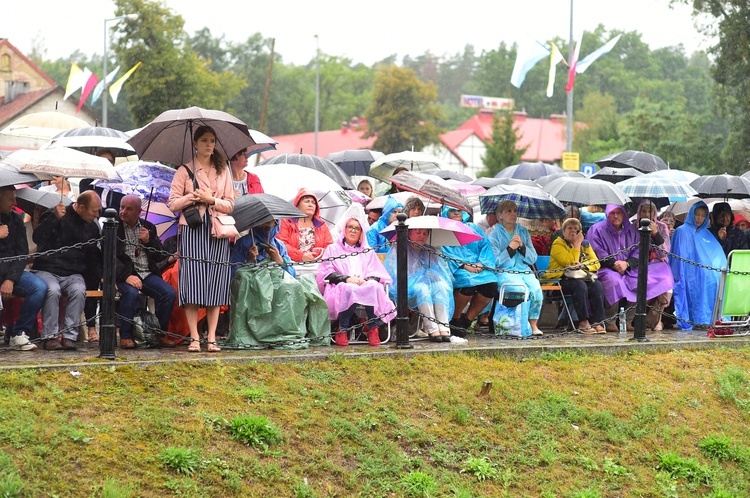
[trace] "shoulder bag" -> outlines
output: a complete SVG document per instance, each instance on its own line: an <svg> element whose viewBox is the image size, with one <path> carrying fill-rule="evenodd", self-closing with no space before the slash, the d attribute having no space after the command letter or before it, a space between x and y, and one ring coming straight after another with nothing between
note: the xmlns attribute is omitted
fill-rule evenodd
<svg viewBox="0 0 750 498"><path fill-rule="evenodd" d="M195 205L183 208L182 213L188 225L193 229L197 229L201 227L203 222L199 211ZM197 182L193 173L186 165L182 165L187 171L189 176L193 183L194 189L197 190L198 188Z"/></svg>

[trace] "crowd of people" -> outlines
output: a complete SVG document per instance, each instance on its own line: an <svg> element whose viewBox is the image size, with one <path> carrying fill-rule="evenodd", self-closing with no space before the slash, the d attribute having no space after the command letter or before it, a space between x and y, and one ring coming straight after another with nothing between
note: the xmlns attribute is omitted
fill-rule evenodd
<svg viewBox="0 0 750 498"><path fill-rule="evenodd" d="M259 178L245 170L248 155L242 150L229 160L218 152L216 132L204 125L194 130L194 159L176 169L167 206L179 216L179 230L172 251L160 240L154 225L141 217L141 199L131 194L119 199L116 259L120 349L135 349L133 318L143 296L152 298L164 346L175 346L184 336L190 352L220 352L222 339L228 343L258 347L304 347L321 344L348 345L354 329L372 346L381 345L381 327L395 317L397 252L383 232L402 211L409 217L425 215L426 206L417 195L402 203L388 193L381 210L367 212L356 202L330 227L320 216L319 202L314 192L301 188L293 203L305 216L267 221L234 238L221 235L216 222L232 212L237 197L264 191ZM586 335L618 331L619 309L629 309L626 327L631 330L638 278L639 238L633 220L649 219L651 249L648 256L647 327L654 331L670 325L661 312L673 307L679 329L710 325L720 274L732 249L748 249L747 219L734 215L727 203L716 204L711 213L703 201L693 204L680 227L669 210L659 218L656 204L644 199L629 217L625 206L609 205L603 210L570 207L562 220L520 221L516 204L506 199L477 224L471 214L444 205L438 215L465 225L478 240L462 246L431 247L429 228L408 229L408 307L422 316L422 333L432 342L460 342L474 322L477 331L492 324L497 332L525 335L543 335L538 324L544 297L536 266L538 256L550 257L545 278L559 279L564 294L572 299L572 326ZM61 203L33 220L33 239L39 253L30 264L24 215L15 210L15 187L0 187L0 258L15 259L0 264L2 299L22 298L11 328L10 346L27 352L38 347L29 337L37 326L44 350L75 350L82 314L88 319L88 341L99 340L86 290L97 289L102 277L99 216L103 204L99 194L90 188L78 193L69 207ZM56 179L48 189L68 196L73 191L64 179ZM229 336L218 332L221 313L229 313ZM364 179L357 189L372 197L373 185ZM199 326L205 319L205 340Z"/></svg>

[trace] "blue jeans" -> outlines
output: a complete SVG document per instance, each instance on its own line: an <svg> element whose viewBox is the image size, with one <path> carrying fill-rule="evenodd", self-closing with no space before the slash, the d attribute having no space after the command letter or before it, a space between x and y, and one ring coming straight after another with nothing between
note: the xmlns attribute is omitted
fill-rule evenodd
<svg viewBox="0 0 750 498"><path fill-rule="evenodd" d="M18 319L15 323L13 329L14 335L19 335L23 332L27 333L32 330L37 320L37 316L42 307L47 291L47 284L40 278L36 275L30 272L24 271L18 281L15 283L13 291L14 295L24 297L24 301L21 305Z"/></svg>
<svg viewBox="0 0 750 498"><path fill-rule="evenodd" d="M175 290L159 276L150 273L142 282L141 293L154 299L155 303L155 314L160 324L162 331L167 331L170 318L176 296ZM135 314L139 296L139 291L130 285L123 281L117 281L117 286L121 295L119 302L119 314L126 319L121 320L120 329L120 339L125 338L132 339L132 323L127 320L132 320Z"/></svg>

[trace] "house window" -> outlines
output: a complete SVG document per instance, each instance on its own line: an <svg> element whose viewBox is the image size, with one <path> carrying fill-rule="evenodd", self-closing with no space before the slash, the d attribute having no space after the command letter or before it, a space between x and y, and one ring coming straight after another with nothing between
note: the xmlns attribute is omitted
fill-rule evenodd
<svg viewBox="0 0 750 498"><path fill-rule="evenodd" d="M10 60L11 62L10 55L6 54L3 54L0 58L0 71L10 72L9 71L11 70Z"/></svg>

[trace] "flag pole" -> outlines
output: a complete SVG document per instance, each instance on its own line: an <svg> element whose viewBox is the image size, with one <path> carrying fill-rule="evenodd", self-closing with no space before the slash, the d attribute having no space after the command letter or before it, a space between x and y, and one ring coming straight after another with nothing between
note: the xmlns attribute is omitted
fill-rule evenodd
<svg viewBox="0 0 750 498"><path fill-rule="evenodd" d="M566 131L566 152L572 152L573 136L573 87L567 94ZM574 55L573 22L573 0L570 0L570 22L569 45L569 56L568 60L570 64L572 64Z"/></svg>

